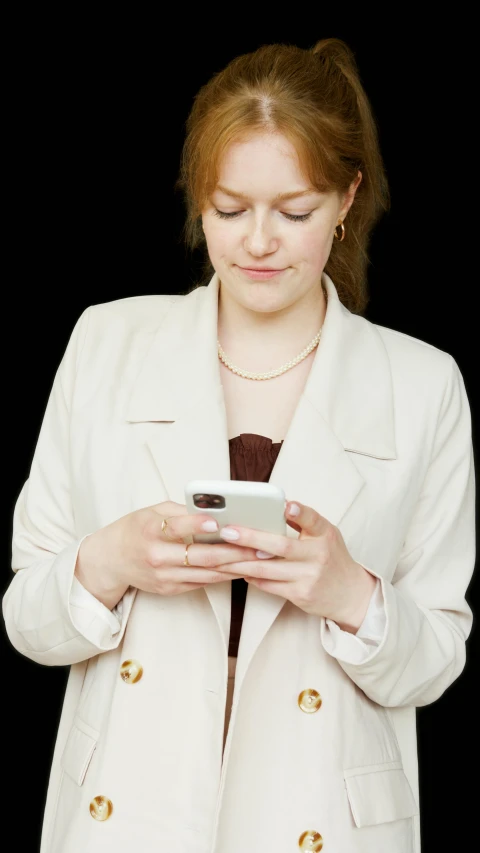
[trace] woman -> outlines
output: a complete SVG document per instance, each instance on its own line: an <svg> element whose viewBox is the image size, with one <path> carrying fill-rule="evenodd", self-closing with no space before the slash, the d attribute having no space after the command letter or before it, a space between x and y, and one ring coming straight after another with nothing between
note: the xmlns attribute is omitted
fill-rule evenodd
<svg viewBox="0 0 480 853"><path fill-rule="evenodd" d="M468 404L459 370L450 355L400 333L374 326L359 315L366 303L365 271L368 237L388 198L372 115L349 49L339 40L325 40L309 51L274 44L237 59L199 91L190 116L180 179L188 202L187 232L192 246L205 242L214 273L208 285L183 296L140 297L89 307L77 324L55 380L31 470L15 510L13 564L16 574L3 602L7 629L14 647L38 663L72 665L51 773L42 844L43 853L119 853L168 851L209 853L306 850L339 853L419 853L415 707L435 701L462 671L472 617L464 595L473 568L473 471ZM285 489L288 537L234 526L222 529L223 545L192 544L192 536L216 525L208 513L188 516L183 502L186 481L203 478L269 480Z"/></svg>

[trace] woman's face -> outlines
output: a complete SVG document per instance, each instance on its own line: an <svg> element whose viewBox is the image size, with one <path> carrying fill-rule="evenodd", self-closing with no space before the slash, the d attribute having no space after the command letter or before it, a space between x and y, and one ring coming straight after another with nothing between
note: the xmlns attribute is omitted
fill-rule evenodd
<svg viewBox="0 0 480 853"><path fill-rule="evenodd" d="M210 258L223 286L234 300L244 307L257 312L281 311L318 290L323 270L327 262L337 222L344 219L353 200L360 176L343 198L336 192L322 193L313 189L301 171L295 148L283 135L275 133L264 133L231 145L220 164L218 184L201 216Z"/></svg>

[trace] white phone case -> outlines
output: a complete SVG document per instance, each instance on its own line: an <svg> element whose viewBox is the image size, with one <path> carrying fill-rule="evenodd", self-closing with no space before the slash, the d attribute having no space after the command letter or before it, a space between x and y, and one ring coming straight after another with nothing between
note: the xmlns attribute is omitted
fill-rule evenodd
<svg viewBox="0 0 480 853"><path fill-rule="evenodd" d="M286 522L284 514L286 503L284 490L270 483L251 481L227 480L194 480L185 485L185 502L189 514L204 513L216 519L220 528L228 524L249 527L286 536ZM203 533L194 535L194 542L226 542L216 533ZM214 496L202 501L200 496ZM195 499L200 504L196 506Z"/></svg>

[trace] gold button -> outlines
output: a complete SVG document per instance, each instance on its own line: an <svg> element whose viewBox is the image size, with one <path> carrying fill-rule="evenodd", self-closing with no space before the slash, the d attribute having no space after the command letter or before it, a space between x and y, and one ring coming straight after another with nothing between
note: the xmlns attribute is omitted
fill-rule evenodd
<svg viewBox="0 0 480 853"><path fill-rule="evenodd" d="M316 830L309 830L302 833L299 839L299 848L303 851L310 851L314 853L317 853L323 849L323 840L321 835Z"/></svg>
<svg viewBox="0 0 480 853"><path fill-rule="evenodd" d="M128 684L133 684L137 682L142 678L143 672L143 666L136 660L131 659L123 662L120 669L120 675L123 681Z"/></svg>
<svg viewBox="0 0 480 853"><path fill-rule="evenodd" d="M92 817L98 821L105 821L111 816L113 809L113 804L109 799L103 796L95 796L90 804L90 813Z"/></svg>
<svg viewBox="0 0 480 853"><path fill-rule="evenodd" d="M299 694L298 700L298 704L301 710L306 713L315 713L321 707L322 701L319 693L313 689L306 689Z"/></svg>

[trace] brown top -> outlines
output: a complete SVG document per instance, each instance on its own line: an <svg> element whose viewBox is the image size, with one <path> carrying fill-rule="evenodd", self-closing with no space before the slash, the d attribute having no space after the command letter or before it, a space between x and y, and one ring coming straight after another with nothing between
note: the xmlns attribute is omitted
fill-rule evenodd
<svg viewBox="0 0 480 853"><path fill-rule="evenodd" d="M273 443L270 438L255 434L244 433L229 440L230 458L230 480L243 480L268 482L270 476L283 442ZM237 657L241 629L248 586L246 581L242 578L232 581L231 625L228 656Z"/></svg>

